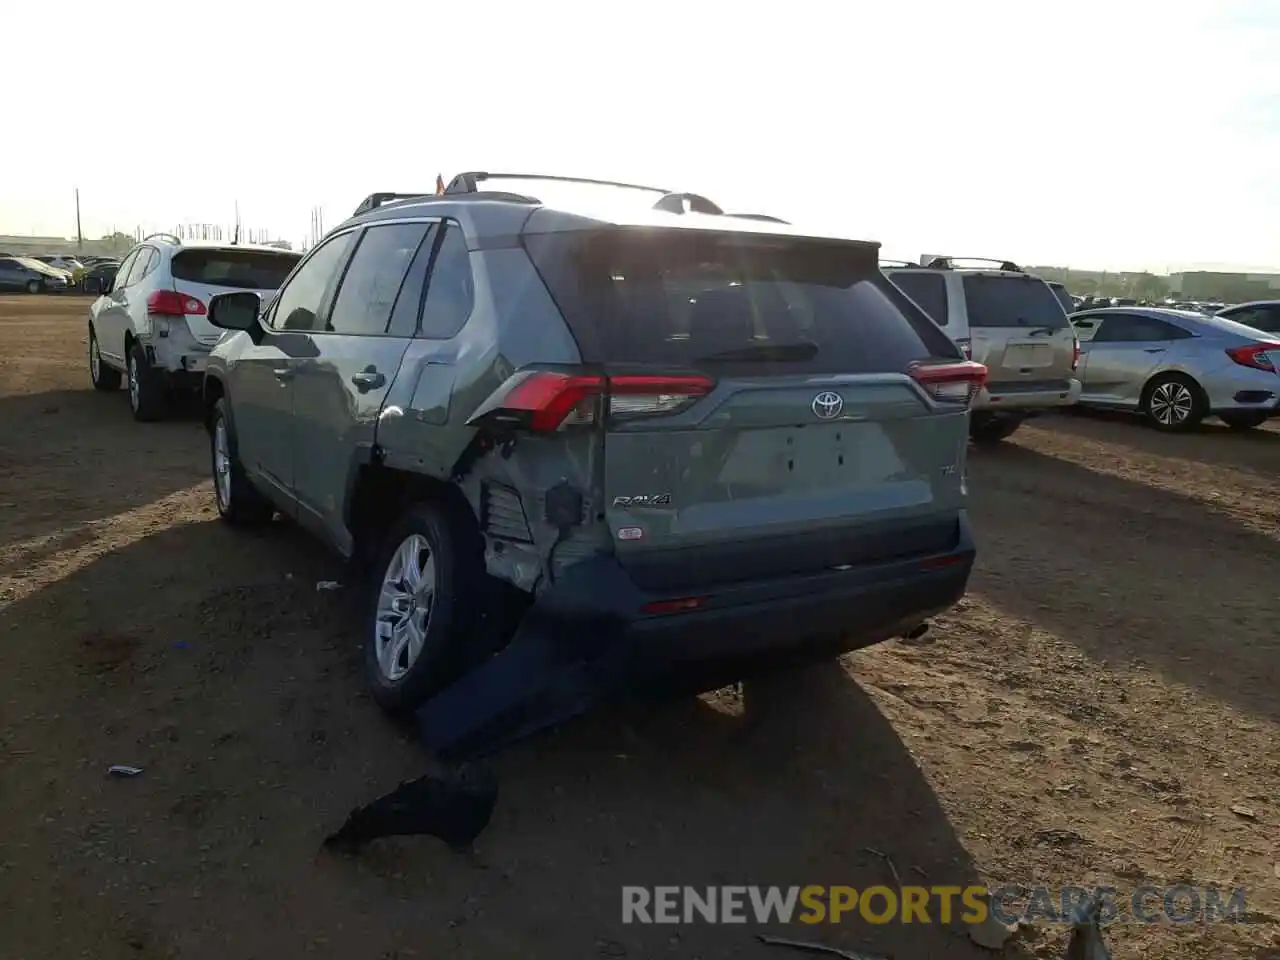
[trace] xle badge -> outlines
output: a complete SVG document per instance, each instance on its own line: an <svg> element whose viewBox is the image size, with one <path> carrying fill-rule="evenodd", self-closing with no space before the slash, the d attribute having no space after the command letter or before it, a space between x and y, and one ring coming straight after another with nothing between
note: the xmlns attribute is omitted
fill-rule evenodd
<svg viewBox="0 0 1280 960"><path fill-rule="evenodd" d="M637 507L670 505L672 496L668 493L653 495L623 496L614 497L613 507Z"/></svg>

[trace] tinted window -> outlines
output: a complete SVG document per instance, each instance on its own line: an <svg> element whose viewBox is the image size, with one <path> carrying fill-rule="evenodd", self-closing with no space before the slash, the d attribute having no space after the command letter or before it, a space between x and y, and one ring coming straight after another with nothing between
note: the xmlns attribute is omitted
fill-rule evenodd
<svg viewBox="0 0 1280 960"><path fill-rule="evenodd" d="M1047 284L1038 278L1027 276L992 276L969 275L962 277L969 325L973 327L1011 327L1062 328L1067 326L1066 311Z"/></svg>
<svg viewBox="0 0 1280 960"><path fill-rule="evenodd" d="M447 224L436 241L438 247L434 254L424 303L421 329L423 337L445 339L456 335L470 316L474 303L474 285L470 263L470 256L461 227Z"/></svg>
<svg viewBox="0 0 1280 960"><path fill-rule="evenodd" d="M1267 305L1240 309L1219 314L1219 318L1227 319L1263 332L1280 332L1280 307Z"/></svg>
<svg viewBox="0 0 1280 960"><path fill-rule="evenodd" d="M117 269L117 273L113 285L113 289L117 289L124 286L124 282L128 275L128 273L136 259L137 253L136 251L127 255Z"/></svg>
<svg viewBox="0 0 1280 960"><path fill-rule="evenodd" d="M127 274L121 274L124 278L121 282L121 286L129 286L141 279L147 268L153 255L153 250L147 246L137 250L132 266Z"/></svg>
<svg viewBox="0 0 1280 960"><path fill-rule="evenodd" d="M957 356L957 349L917 306L880 272L875 249L854 243L689 230L645 231L624 229L526 236L527 248L571 329L586 361L702 367L728 373L736 367L754 373L902 371L914 359Z"/></svg>
<svg viewBox="0 0 1280 960"><path fill-rule="evenodd" d="M441 228L436 224L426 224L427 231L411 263L392 312L388 331L392 336L411 337L417 333L419 317L429 264L436 245L436 237Z"/></svg>
<svg viewBox="0 0 1280 960"><path fill-rule="evenodd" d="M891 273L891 281L901 289L938 324L946 325L948 316L946 283L944 277L935 273L915 272L904 270Z"/></svg>
<svg viewBox="0 0 1280 960"><path fill-rule="evenodd" d="M1059 284L1049 284L1050 288L1059 301L1066 313L1072 313L1075 309L1074 301L1071 296L1063 285Z"/></svg>
<svg viewBox="0 0 1280 960"><path fill-rule="evenodd" d="M305 331L317 329L326 293L336 272L342 267L355 234L349 232L334 237L315 249L275 299L272 306L273 314L271 323L281 329Z"/></svg>
<svg viewBox="0 0 1280 960"><path fill-rule="evenodd" d="M352 334L376 334L385 332L408 268L428 228L426 223L411 223L369 227L364 233L344 275L325 329L334 332Z"/></svg>
<svg viewBox="0 0 1280 960"><path fill-rule="evenodd" d="M171 262L171 271L175 280L252 290L274 290L279 288L300 258L299 254L284 252L279 253L251 250L217 249L196 249L183 250L174 256Z"/></svg>
<svg viewBox="0 0 1280 960"><path fill-rule="evenodd" d="M1155 318L1135 315L1111 315L1105 317L1093 338L1094 342L1140 342L1163 341L1187 338L1190 334L1178 327Z"/></svg>

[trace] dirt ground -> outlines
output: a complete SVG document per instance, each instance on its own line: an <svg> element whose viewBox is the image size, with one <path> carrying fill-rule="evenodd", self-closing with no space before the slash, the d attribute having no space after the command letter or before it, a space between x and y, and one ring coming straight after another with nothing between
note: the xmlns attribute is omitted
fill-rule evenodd
<svg viewBox="0 0 1280 960"><path fill-rule="evenodd" d="M254 536L223 529L211 505L205 435L192 417L144 427L129 419L125 394L97 395L88 384L84 298L0 297L0 903L3 960L338 957L775 958L790 952L756 943L754 927L622 925L622 884L879 884L893 881L886 853L904 883L1064 885L1214 884L1247 887L1250 924L1114 926L1107 933L1117 959L1280 957L1280 480L1280 431L1235 435L1214 424L1186 437L1161 436L1126 418L1063 417L1025 428L1005 448L973 454L969 475L981 555L968 600L937 624L930 643L891 643L733 696L705 697L650 710L602 712L499 757L500 804L472 859L427 838L379 841L358 857L329 856L318 845L352 807L423 771L421 748L383 719L361 688L347 592L317 593L315 581L340 575L336 564L284 524ZM898 957L992 957L954 926L848 923L773 932ZM1066 931L1043 923L1019 930L1005 956L1062 957ZM133 780L106 777L112 762L146 768Z"/></svg>

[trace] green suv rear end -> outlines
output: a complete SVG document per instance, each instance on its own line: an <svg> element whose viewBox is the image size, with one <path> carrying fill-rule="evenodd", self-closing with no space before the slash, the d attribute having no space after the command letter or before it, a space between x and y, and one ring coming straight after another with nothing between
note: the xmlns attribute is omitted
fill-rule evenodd
<svg viewBox="0 0 1280 960"><path fill-rule="evenodd" d="M214 302L212 322L244 332L223 339L210 362L205 394L219 510L230 522L259 522L278 511L296 519L349 557L370 561L375 583L364 635L369 679L379 702L391 710L412 709L504 647L513 624L500 610L564 611L565 584L574 584L573 617L620 617L626 629L573 657L620 656L625 668L611 675L630 686L659 673L697 672L708 685L733 679L762 658L815 659L916 631L963 596L975 553L966 515L965 463L969 409L986 376L878 268L878 244L809 235L771 218L727 215L702 197L623 185L511 176L512 193L478 188L497 175L465 174L436 196L376 195L310 253L268 306L235 294Z"/></svg>

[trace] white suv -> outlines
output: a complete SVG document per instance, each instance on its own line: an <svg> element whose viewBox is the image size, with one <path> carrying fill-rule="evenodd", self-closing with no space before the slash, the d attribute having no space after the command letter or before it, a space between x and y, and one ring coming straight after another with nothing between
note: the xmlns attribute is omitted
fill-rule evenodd
<svg viewBox="0 0 1280 960"><path fill-rule="evenodd" d="M959 267L960 258L924 256L919 267L910 263L882 264L882 271L957 343L970 358L988 367L988 381L973 404L970 428L971 438L978 443L996 443L1010 436L1024 420L1047 410L1077 404L1082 389L1077 374L1080 355L1079 343L1060 300L1047 283L1010 262L964 258L996 267Z"/></svg>
<svg viewBox="0 0 1280 960"><path fill-rule="evenodd" d="M298 253L267 247L244 245L186 244L168 233L145 237L121 262L110 290L98 298L91 307L89 321L89 363L94 387L105 392L119 389L123 373L128 382L130 406L137 421L152 421L165 416L173 390L200 388L207 356L223 333L207 321L208 300L220 293L253 290L268 301L302 256Z"/></svg>

